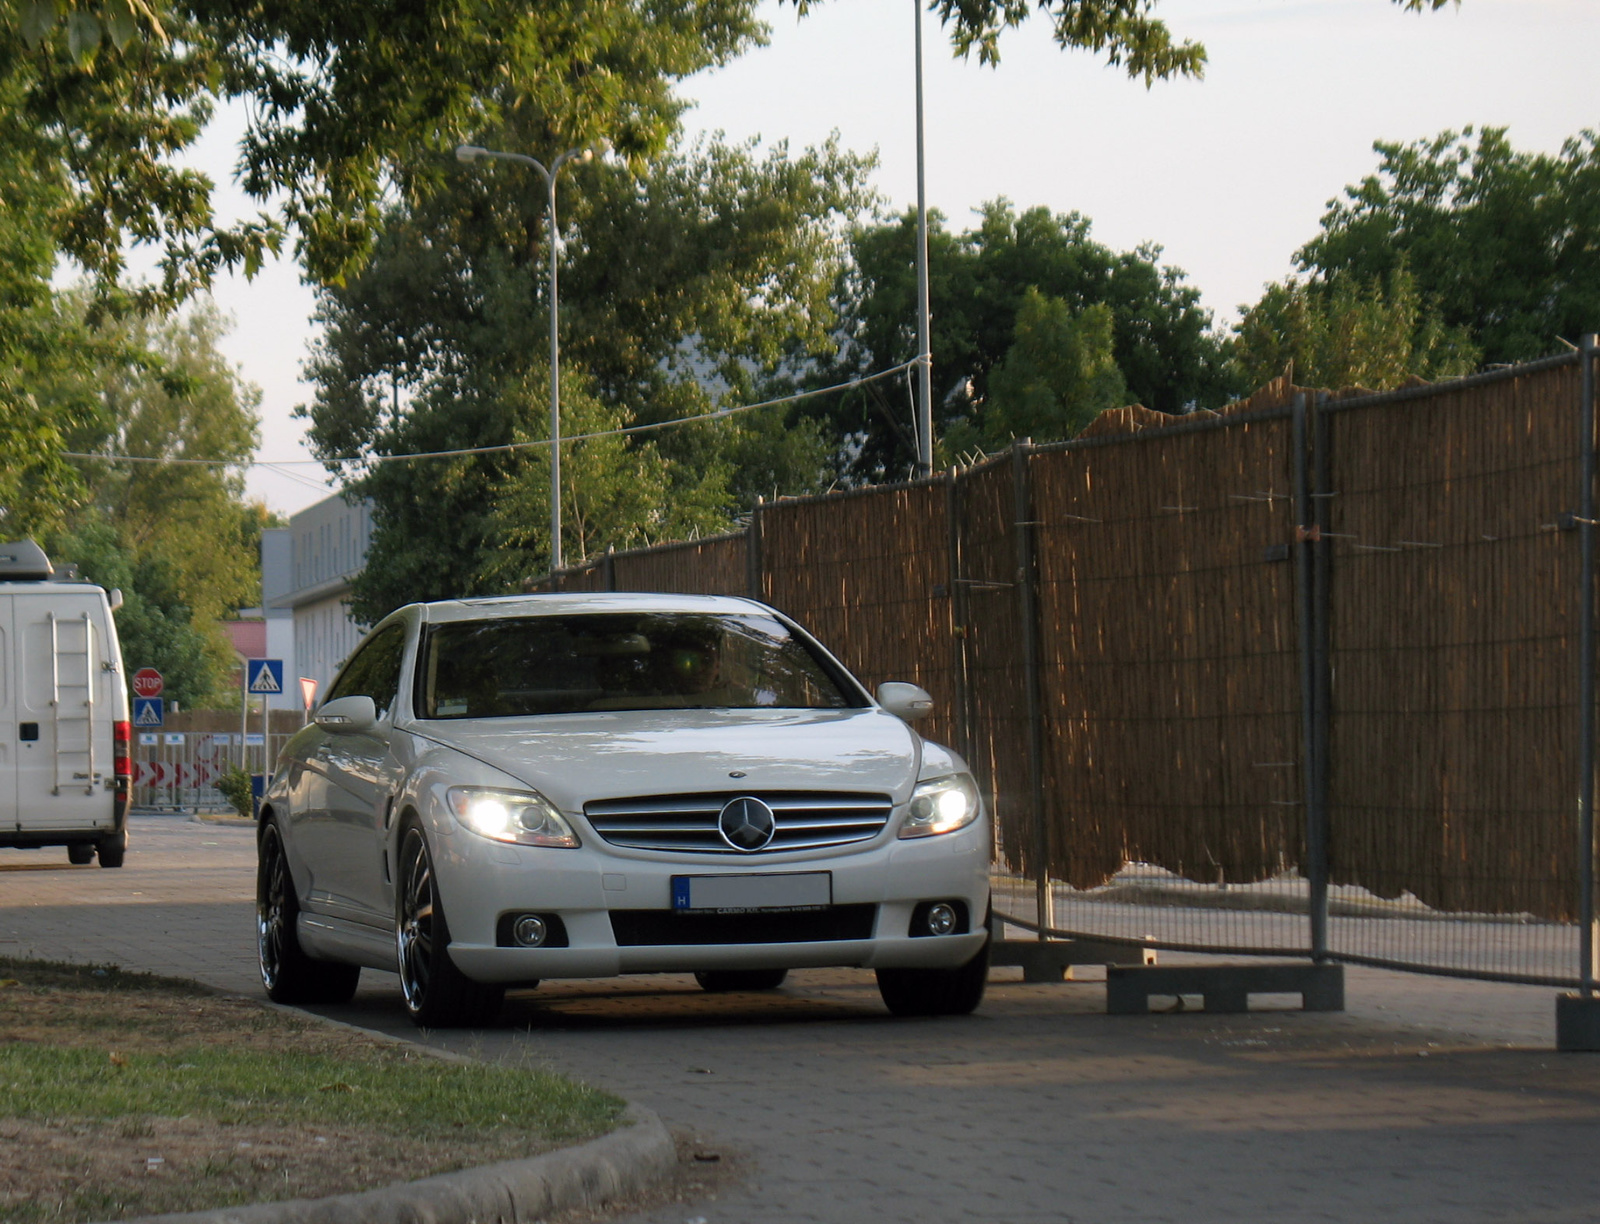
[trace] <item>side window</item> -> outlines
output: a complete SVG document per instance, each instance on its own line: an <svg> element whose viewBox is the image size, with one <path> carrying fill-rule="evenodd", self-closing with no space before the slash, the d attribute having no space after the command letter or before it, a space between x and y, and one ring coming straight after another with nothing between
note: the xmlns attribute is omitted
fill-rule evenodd
<svg viewBox="0 0 1600 1224"><path fill-rule="evenodd" d="M396 624L386 628L361 645L328 692L327 701L354 695L369 695L373 699L380 721L390 715L398 692L406 633L404 624Z"/></svg>

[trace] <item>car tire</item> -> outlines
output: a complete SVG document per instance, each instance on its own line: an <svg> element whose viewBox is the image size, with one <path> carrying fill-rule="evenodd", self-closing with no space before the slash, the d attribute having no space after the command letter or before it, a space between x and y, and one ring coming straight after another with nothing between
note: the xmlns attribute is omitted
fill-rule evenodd
<svg viewBox="0 0 1600 1224"><path fill-rule="evenodd" d="M904 1017L966 1015L975 1010L983 998L989 967L989 946L987 938L979 951L966 964L948 969L883 968L875 971L880 993L885 1004L894 1015Z"/></svg>
<svg viewBox="0 0 1600 1224"><path fill-rule="evenodd" d="M95 843L94 851L102 868L119 868L123 866L128 844L128 834L126 828Z"/></svg>
<svg viewBox="0 0 1600 1224"><path fill-rule="evenodd" d="M261 978L269 999L280 1004L341 1004L349 1002L358 986L360 966L312 959L298 943L297 922L300 910L281 833L275 819L265 821L259 840L256 900L257 947Z"/></svg>
<svg viewBox="0 0 1600 1224"><path fill-rule="evenodd" d="M757 970L726 970L697 972L693 975L701 988L709 993L721 993L737 991L768 991L778 989L787 978L788 969L761 969Z"/></svg>
<svg viewBox="0 0 1600 1224"><path fill-rule="evenodd" d="M67 846L68 860L70 864L80 866L86 865L94 861L97 847L92 843L72 843Z"/></svg>
<svg viewBox="0 0 1600 1224"><path fill-rule="evenodd" d="M396 914L397 965L405 1007L414 1024L428 1028L477 1027L491 1022L500 1009L505 993L504 986L475 982L464 975L449 957L450 932L437 887L432 858L424 832L414 818L409 818L401 829Z"/></svg>

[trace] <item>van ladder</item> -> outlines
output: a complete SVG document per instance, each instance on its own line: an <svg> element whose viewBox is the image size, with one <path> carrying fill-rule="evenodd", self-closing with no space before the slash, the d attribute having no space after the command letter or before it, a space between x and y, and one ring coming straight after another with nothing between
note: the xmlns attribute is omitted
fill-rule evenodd
<svg viewBox="0 0 1600 1224"><path fill-rule="evenodd" d="M83 650L75 651L63 647L61 625L54 612L49 612L52 667L53 795L60 795L65 773L68 784L83 780L85 795L94 795L96 778L94 745L95 627L87 611L81 614ZM70 671L82 676L81 684L63 676L63 662L82 665L80 674L74 666ZM73 744L64 743L64 731L83 727L82 740ZM65 758L81 758L85 767L81 772L73 768L74 762Z"/></svg>

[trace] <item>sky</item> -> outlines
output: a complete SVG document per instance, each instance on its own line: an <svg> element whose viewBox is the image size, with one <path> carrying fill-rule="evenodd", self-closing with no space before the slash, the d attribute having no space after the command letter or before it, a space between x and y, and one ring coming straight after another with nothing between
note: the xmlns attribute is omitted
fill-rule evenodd
<svg viewBox="0 0 1600 1224"><path fill-rule="evenodd" d="M1600 0L1469 0L1437 12L1409 13L1387 0L1160 0L1157 11L1177 36L1202 41L1210 54L1204 81L1158 82L1148 90L1086 52L1059 50L1038 18L1003 36L997 69L955 59L932 14L923 15L927 199L957 231L971 226L977 206L996 198L1090 217L1095 238L1119 251L1150 241L1198 287L1219 325L1230 325L1266 284L1291 273L1293 251L1314 235L1328 201L1377 168L1374 140L1409 142L1467 126L1505 126L1516 149L1553 152L1582 129L1600 127ZM762 0L770 44L682 84L688 134L712 132L802 148L837 132L844 147L880 155L875 185L890 212L915 203L914 0L822 0L801 20L791 6ZM282 258L251 281L230 277L215 288L216 301L235 321L223 350L263 392L261 461L309 460L293 409L312 395L298 376L313 336L314 298L291 261ZM224 109L188 160L213 175L222 219L257 210L230 183L242 112ZM281 513L291 513L329 494L319 466L252 469L248 492Z"/></svg>

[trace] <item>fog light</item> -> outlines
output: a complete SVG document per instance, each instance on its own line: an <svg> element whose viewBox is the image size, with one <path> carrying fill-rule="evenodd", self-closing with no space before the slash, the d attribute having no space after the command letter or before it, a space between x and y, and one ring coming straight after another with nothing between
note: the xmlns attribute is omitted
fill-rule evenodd
<svg viewBox="0 0 1600 1224"><path fill-rule="evenodd" d="M933 905L929 908L926 919L927 928L932 935L941 936L951 934L958 926L958 916L955 909L949 904L940 902Z"/></svg>
<svg viewBox="0 0 1600 1224"><path fill-rule="evenodd" d="M524 947L538 947L544 943L548 934L546 922L537 915L522 915L514 921L512 930L513 938L518 945Z"/></svg>

